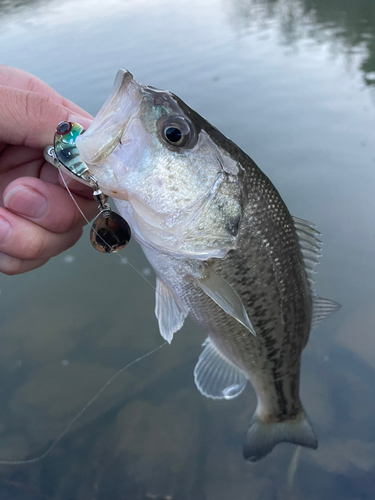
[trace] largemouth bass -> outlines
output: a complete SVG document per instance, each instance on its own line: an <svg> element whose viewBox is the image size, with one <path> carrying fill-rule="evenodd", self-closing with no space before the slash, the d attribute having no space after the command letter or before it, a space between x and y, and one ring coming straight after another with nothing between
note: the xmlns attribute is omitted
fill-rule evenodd
<svg viewBox="0 0 375 500"><path fill-rule="evenodd" d="M268 454L278 442L289 442L312 448L317 448L317 440L300 401L299 388L301 353L308 340L311 329L338 307L337 303L317 297L313 290L312 273L320 255L320 244L315 227L309 222L292 217L275 187L249 156L172 93L139 84L128 71L119 71L113 91L88 130L76 142L80 155L97 179L102 191L113 197L120 213L129 222L132 232L156 272L156 313L161 334L169 343L189 313L208 335L194 372L195 385L203 395L216 399L230 399L240 395L249 380L256 392L258 403L247 434L243 451L246 459L256 461Z"/></svg>

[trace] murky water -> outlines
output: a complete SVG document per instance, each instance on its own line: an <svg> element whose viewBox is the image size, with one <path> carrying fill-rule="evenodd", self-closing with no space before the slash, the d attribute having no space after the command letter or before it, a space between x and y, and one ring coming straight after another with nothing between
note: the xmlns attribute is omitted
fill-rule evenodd
<svg viewBox="0 0 375 500"><path fill-rule="evenodd" d="M127 67L140 82L173 91L249 153L276 185L293 215L314 221L323 234L324 254L315 286L320 295L339 301L344 308L321 325L312 335L303 355L300 395L320 440L317 451L302 449L296 467L290 466L295 447L282 443L267 458L252 466L242 460L242 444L256 401L250 386L237 400L220 402L204 399L195 388L192 375L204 336L189 320L172 343L123 373L100 397L44 460L30 465L0 466L0 499L135 499L211 500L302 499L373 499L375 494L375 318L374 266L375 160L374 140L375 120L375 3L371 0L210 0L70 1L0 1L0 62L22 68L35 74L94 115L108 95L117 69ZM22 276L0 278L0 460L26 459L43 453L74 416L116 370L162 343L154 315L154 290L117 256L99 255L91 248L87 232L78 245L38 270ZM151 282L154 278L138 246L133 242L123 253Z"/></svg>

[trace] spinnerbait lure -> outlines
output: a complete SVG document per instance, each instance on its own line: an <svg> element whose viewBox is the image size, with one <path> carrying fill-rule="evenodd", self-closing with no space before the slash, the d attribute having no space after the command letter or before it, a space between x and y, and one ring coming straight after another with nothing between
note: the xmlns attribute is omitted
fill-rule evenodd
<svg viewBox="0 0 375 500"><path fill-rule="evenodd" d="M95 177L80 156L75 143L78 136L85 132L85 129L78 123L63 121L58 124L54 137L54 145L45 147L44 156L47 161L70 176L94 189L93 196L98 203L99 213L92 223L90 234L90 240L93 247L97 250L103 253L110 253L118 251L125 247L129 242L131 238L131 231L127 222L120 215L113 211L107 202L107 198L101 190Z"/></svg>

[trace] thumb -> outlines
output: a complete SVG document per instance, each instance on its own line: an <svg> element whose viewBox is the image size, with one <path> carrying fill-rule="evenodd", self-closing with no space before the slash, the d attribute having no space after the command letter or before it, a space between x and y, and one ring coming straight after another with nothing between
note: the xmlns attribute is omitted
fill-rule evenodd
<svg viewBox="0 0 375 500"><path fill-rule="evenodd" d="M53 144L54 135L57 124L61 121L75 121L87 128L91 121L86 117L74 116L71 111L67 108L54 102L51 98L38 93L0 85L0 142L15 145L23 145L34 148L42 148L49 144Z"/></svg>

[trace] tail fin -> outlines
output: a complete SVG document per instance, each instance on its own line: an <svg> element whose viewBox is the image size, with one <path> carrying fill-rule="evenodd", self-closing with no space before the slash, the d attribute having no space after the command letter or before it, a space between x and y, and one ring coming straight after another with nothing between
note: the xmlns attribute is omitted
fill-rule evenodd
<svg viewBox="0 0 375 500"><path fill-rule="evenodd" d="M256 414L253 417L248 431L243 449L244 458L254 463L263 458L272 451L276 444L283 442L287 442L315 449L317 448L318 442L314 432L303 409L302 408L300 413L292 419L277 423L273 422L262 421Z"/></svg>

